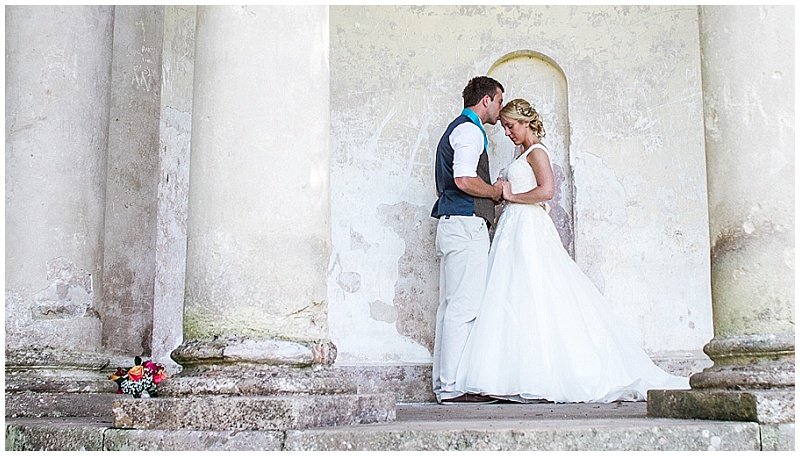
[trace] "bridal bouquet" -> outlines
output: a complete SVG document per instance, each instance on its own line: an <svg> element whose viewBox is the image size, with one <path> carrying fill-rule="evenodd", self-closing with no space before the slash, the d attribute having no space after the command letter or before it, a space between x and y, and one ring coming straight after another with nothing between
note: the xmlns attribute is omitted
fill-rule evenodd
<svg viewBox="0 0 800 456"><path fill-rule="evenodd" d="M116 373L109 376L110 380L115 381L118 385L118 389L117 394L129 394L136 398L145 397L157 397L156 387L160 382L168 377L163 366L148 360L143 363L141 358L137 356L134 360L135 366L128 368L118 367Z"/></svg>

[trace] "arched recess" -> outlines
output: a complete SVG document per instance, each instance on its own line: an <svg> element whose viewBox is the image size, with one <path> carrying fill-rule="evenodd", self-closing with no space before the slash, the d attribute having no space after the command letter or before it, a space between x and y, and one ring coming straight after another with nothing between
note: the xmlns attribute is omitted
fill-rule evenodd
<svg viewBox="0 0 800 456"><path fill-rule="evenodd" d="M546 135L543 141L548 148L555 178L555 194L550 202L551 208L550 215L554 222L566 250L574 257L573 183L569 152L570 143L566 77L563 71L552 59L538 52L524 50L510 53L502 57L486 73L500 82L505 88L504 99L506 103L515 98L524 98L532 104L542 117ZM496 177L501 169L508 165L514 157L515 147L498 124L495 128L487 128L490 146L489 150L492 178Z"/></svg>

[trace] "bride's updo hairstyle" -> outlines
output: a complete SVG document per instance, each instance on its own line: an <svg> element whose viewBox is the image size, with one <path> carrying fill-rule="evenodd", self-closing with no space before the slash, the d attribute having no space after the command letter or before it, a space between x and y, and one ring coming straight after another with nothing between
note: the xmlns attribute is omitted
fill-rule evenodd
<svg viewBox="0 0 800 456"><path fill-rule="evenodd" d="M545 132L541 118L538 112L532 107L528 101L518 98L510 101L503 107L500 113L501 116L506 118L523 122L530 122L530 128L538 137L543 138L545 137Z"/></svg>

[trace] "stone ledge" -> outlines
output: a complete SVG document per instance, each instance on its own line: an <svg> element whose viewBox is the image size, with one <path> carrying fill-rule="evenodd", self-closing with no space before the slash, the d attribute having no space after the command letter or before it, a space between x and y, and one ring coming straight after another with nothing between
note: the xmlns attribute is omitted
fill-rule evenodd
<svg viewBox="0 0 800 456"><path fill-rule="evenodd" d="M780 423L795 422L795 393L793 389L757 390L746 390L740 391L716 389L695 389L691 390L648 390L647 417L663 418L700 419L734 421L752 421L762 423Z"/></svg>
<svg viewBox="0 0 800 456"><path fill-rule="evenodd" d="M373 451L458 449L469 450L499 449L508 450L669 450L682 451L715 449L726 450L779 450L790 451L794 449L794 424L762 425L751 423L643 418L645 404L561 404L554 405L490 405L440 406L432 405L398 406L398 421L390 423L287 431L242 431L144 430L112 429L110 420L79 418L14 418L6 420L6 450L192 450L234 450L363 449Z"/></svg>
<svg viewBox="0 0 800 456"><path fill-rule="evenodd" d="M110 451L277 451L282 450L285 433L281 431L205 431L183 430L136 430L108 429L105 434L105 450Z"/></svg>
<svg viewBox="0 0 800 456"><path fill-rule="evenodd" d="M6 417L104 417L108 419L112 417L111 409L114 402L122 397L114 393L70 393L8 392L5 395L5 411Z"/></svg>
<svg viewBox="0 0 800 456"><path fill-rule="evenodd" d="M225 366L192 366L174 377L164 380L158 387L160 397L180 397L202 395L229 395L233 396L246 395L258 396L295 394L316 395L345 394L357 394L357 386L351 377L343 372L328 368L315 369L311 368L296 368L284 366L238 365Z"/></svg>
<svg viewBox="0 0 800 456"><path fill-rule="evenodd" d="M390 391L395 392L398 403L436 403L436 398L432 391L432 364L380 365L369 364L359 365L344 365L334 364L333 369L345 373L351 377L358 387L358 394L369 394ZM654 363L661 368L673 374L687 377L700 372L714 363L701 353L696 356L667 356L653 359Z"/></svg>
<svg viewBox="0 0 800 456"><path fill-rule="evenodd" d="M794 451L795 447L795 423L785 423L781 424L761 424L761 438L763 451Z"/></svg>
<svg viewBox="0 0 800 456"><path fill-rule="evenodd" d="M104 447L104 432L110 427L111 421L87 418L51 419L16 419L6 420L5 440L5 451L102 451Z"/></svg>
<svg viewBox="0 0 800 456"><path fill-rule="evenodd" d="M219 430L232 431L300 429L314 427L360 424L394 421L396 416L394 394L375 394L371 395L296 395L274 396L200 396L176 398L121 399L113 403L114 427L123 429L202 430Z"/></svg>
<svg viewBox="0 0 800 456"><path fill-rule="evenodd" d="M352 450L385 451L389 450L410 451L499 451L639 451L656 450L665 451L731 450L748 451L760 450L759 427L757 423L736 423L665 420L636 420L594 419L573 421L547 420L532 422L497 422L485 421L463 422L434 422L396 423L355 428L351 427L319 430L287 431L284 449L295 451L341 451Z"/></svg>
<svg viewBox="0 0 800 456"><path fill-rule="evenodd" d="M395 393L397 401L415 403L428 402L432 403L437 402L432 390L431 369L431 364L423 365L390 365L334 366L333 369L348 375L357 386L358 394L374 394L387 391Z"/></svg>

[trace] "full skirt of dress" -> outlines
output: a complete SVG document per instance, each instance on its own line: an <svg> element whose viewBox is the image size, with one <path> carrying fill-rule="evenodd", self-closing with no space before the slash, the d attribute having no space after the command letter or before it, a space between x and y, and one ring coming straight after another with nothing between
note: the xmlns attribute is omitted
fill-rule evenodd
<svg viewBox="0 0 800 456"><path fill-rule="evenodd" d="M564 249L552 220L540 205L508 204L502 213L490 251L485 296L459 364L456 385L457 390L488 395L523 402L534 399L544 399L555 402L604 402L645 400L648 389L689 389L688 378L671 375L657 367L639 345L628 335L601 294Z"/></svg>

